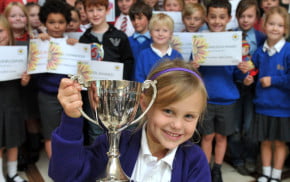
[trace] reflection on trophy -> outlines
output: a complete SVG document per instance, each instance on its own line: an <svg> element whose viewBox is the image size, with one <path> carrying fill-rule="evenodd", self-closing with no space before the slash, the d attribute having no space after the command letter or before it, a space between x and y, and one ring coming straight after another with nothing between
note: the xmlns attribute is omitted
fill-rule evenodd
<svg viewBox="0 0 290 182"><path fill-rule="evenodd" d="M119 159L120 154L119 151L119 141L121 132L129 126L138 122L148 111L153 104L156 97L157 92L156 85L156 81L146 80L143 84L137 82L121 80L104 80L90 81L85 84L81 81L79 76L73 76L72 79L76 79L80 83L84 85L88 88L88 94L90 105L90 109L92 114L92 118L90 117L81 109L81 112L84 117L90 121L108 130L109 144L109 151L107 152L108 158L108 162L105 173L102 179L96 181L103 182L111 182L116 181L121 182L130 181L129 177L125 174L121 167ZM145 89L149 88L151 85L153 88L153 94L152 99L147 108L138 118L134 120L138 109L140 96L141 92Z"/></svg>

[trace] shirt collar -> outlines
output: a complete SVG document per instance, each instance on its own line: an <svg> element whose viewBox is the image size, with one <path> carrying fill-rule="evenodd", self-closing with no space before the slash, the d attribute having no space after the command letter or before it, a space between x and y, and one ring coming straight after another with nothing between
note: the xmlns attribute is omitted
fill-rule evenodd
<svg viewBox="0 0 290 182"><path fill-rule="evenodd" d="M278 52L280 52L286 42L284 38L283 38L277 42L273 47L269 47L269 44L268 46L267 41L265 41L263 47L263 51L266 52L267 50L268 55L271 56Z"/></svg>
<svg viewBox="0 0 290 182"><path fill-rule="evenodd" d="M141 144L141 156L144 157L149 156L150 158L150 156L154 157L150 151L148 144L146 132L145 129L146 131L146 125L144 125L142 129ZM160 160L166 163L171 169L172 171L173 161L175 157L175 154L177 150L178 147L177 147L173 149L168 151L166 155L161 159Z"/></svg>
<svg viewBox="0 0 290 182"><path fill-rule="evenodd" d="M149 31L145 32L147 33L141 34L136 32L133 34L133 38L136 39L141 36L146 37L144 38L150 39L151 37Z"/></svg>
<svg viewBox="0 0 290 182"><path fill-rule="evenodd" d="M171 56L172 52L172 48L169 44L169 47L165 54L161 54L163 53L159 50L153 47L152 44L150 45L153 51L154 52L160 57L162 57L166 55Z"/></svg>

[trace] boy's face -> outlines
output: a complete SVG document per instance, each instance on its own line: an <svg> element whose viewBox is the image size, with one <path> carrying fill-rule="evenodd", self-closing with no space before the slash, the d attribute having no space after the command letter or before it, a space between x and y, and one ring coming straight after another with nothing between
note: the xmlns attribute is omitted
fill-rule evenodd
<svg viewBox="0 0 290 182"><path fill-rule="evenodd" d="M150 32L150 34L152 38L154 44L157 45L168 45L170 40L171 40L172 35L172 31L170 30L168 26L164 25L155 25Z"/></svg>
<svg viewBox="0 0 290 182"><path fill-rule="evenodd" d="M80 12L81 20L82 23L88 23L88 19L86 13L84 9L84 5L80 3L79 3L75 5L75 8Z"/></svg>
<svg viewBox="0 0 290 182"><path fill-rule="evenodd" d="M266 12L271 8L274 7L278 7L279 5L279 0L262 0L261 4L261 8Z"/></svg>
<svg viewBox="0 0 290 182"><path fill-rule="evenodd" d="M100 6L90 6L86 8L86 11L89 22L94 26L98 26L103 24L106 23L106 16L108 12L108 9L104 6L98 5Z"/></svg>
<svg viewBox="0 0 290 182"><path fill-rule="evenodd" d="M134 4L135 0L118 0L117 3L120 10L123 14L128 15L130 9L133 4Z"/></svg>
<svg viewBox="0 0 290 182"><path fill-rule="evenodd" d="M71 13L72 17L70 22L67 27L67 30L65 31L70 32L77 32L79 30L81 22L80 21L79 15L78 15L76 11L71 11Z"/></svg>
<svg viewBox="0 0 290 182"><path fill-rule="evenodd" d="M154 8L154 7L158 2L158 0L144 0L144 3L148 5L152 8Z"/></svg>
<svg viewBox="0 0 290 182"><path fill-rule="evenodd" d="M177 0L167 0L165 4L164 5L164 10L167 11L181 11L182 9L181 5L179 4Z"/></svg>
<svg viewBox="0 0 290 182"><path fill-rule="evenodd" d="M256 21L257 17L256 12L256 7L254 6L252 6L248 8L241 14L242 15L238 18L237 18L239 25L239 26L243 31L247 31L251 29L254 25Z"/></svg>
<svg viewBox="0 0 290 182"><path fill-rule="evenodd" d="M192 14L188 16L186 16L183 18L183 22L185 26L187 32L197 32L203 24L204 22L204 17L201 11L197 11Z"/></svg>
<svg viewBox="0 0 290 182"><path fill-rule="evenodd" d="M141 14L142 15L135 15L135 19L133 20L132 21L133 26L136 32L142 34L146 33L148 30L148 22L149 24L147 17L145 15Z"/></svg>
<svg viewBox="0 0 290 182"><path fill-rule="evenodd" d="M37 27L41 26L41 22L40 22L38 14L39 14L39 8L38 6L34 6L30 8L28 13L29 17L30 25L31 23L32 28L39 28Z"/></svg>
<svg viewBox="0 0 290 182"><path fill-rule="evenodd" d="M47 19L45 23L46 29L47 27L47 32L51 37L55 38L59 38L63 37L64 32L66 31L67 23L66 19L65 18L62 14L58 13L50 13L47 18Z"/></svg>
<svg viewBox="0 0 290 182"><path fill-rule="evenodd" d="M229 21L230 21L231 17L228 13L228 10L225 8L218 8L210 7L207 15L206 20L208 24L209 30L212 32L222 32L226 30L226 26Z"/></svg>

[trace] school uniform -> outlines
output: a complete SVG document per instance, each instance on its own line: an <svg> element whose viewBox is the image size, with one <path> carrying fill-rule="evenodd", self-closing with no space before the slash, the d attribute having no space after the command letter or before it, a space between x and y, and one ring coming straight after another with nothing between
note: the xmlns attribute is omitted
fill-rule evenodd
<svg viewBox="0 0 290 182"><path fill-rule="evenodd" d="M122 27L122 23L124 20L125 17L126 19L126 30L124 32L128 37L132 36L135 31L134 27L133 26L130 18L129 15L124 15L122 12L119 17L116 20L114 25L118 30L122 30L121 27Z"/></svg>
<svg viewBox="0 0 290 182"><path fill-rule="evenodd" d="M164 56L159 50L155 48L151 45L150 48L144 49L139 55L137 60L135 64L134 76L134 80L139 82L143 83L146 79L151 70L154 66L154 65L160 61L165 60L173 60L179 58L183 59L181 54L177 51L169 47L169 48Z"/></svg>
<svg viewBox="0 0 290 182"><path fill-rule="evenodd" d="M54 131L52 139L52 155L49 166L49 176L56 182L92 182L99 178L104 171L105 171L108 158L106 154L109 148L107 136L103 135L98 137L92 146L84 147L83 142L82 129L83 125L82 118L70 118L63 113L62 122L59 128ZM171 182L210 182L211 180L209 166L206 158L202 150L196 145L190 142L185 142L178 147L176 151L172 166L171 177ZM130 177L132 175L138 156L141 145L142 130L135 131L137 132L127 131L122 132L120 140L120 162L125 173Z"/></svg>
<svg viewBox="0 0 290 182"><path fill-rule="evenodd" d="M152 40L149 32L148 30L145 34L141 34L136 32L131 36L129 38L130 46L135 60L137 60L138 56L143 49L149 48L152 42Z"/></svg>
<svg viewBox="0 0 290 182"><path fill-rule="evenodd" d="M259 72L257 80L260 80L262 77L269 76L271 77L271 86L264 89L259 81L256 82L256 94L254 100L255 107L256 117L253 124L253 138L259 141L269 140L271 141L276 140L290 142L290 132L289 134L290 126L289 120L290 116L290 70L290 43L285 41L285 39L281 39L278 43L271 48L268 45L266 41L263 46L264 47L260 47L253 56L252 58L255 65L259 70Z"/></svg>

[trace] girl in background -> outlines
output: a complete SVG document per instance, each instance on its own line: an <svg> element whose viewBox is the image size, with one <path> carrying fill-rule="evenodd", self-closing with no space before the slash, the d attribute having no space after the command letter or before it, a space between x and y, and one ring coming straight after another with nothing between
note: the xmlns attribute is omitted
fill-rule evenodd
<svg viewBox="0 0 290 182"><path fill-rule="evenodd" d="M289 120L290 116L290 63L290 43L286 42L285 39L289 33L289 16L287 11L282 7L275 7L266 12L264 24L263 28L267 36L267 39L262 47L259 48L252 57L254 64L259 70L256 86L256 94L254 100L256 116L253 125L253 138L261 142L262 176L258 178L258 182L280 182L283 167L287 152L286 142L290 142L290 124ZM251 85L254 81L253 76L249 75L244 80L245 85ZM273 160L273 166L271 165Z"/></svg>
<svg viewBox="0 0 290 182"><path fill-rule="evenodd" d="M0 149L0 168L1 166L0 175L0 182L5 182L6 181L4 177L2 169L3 163L3 152L6 148L7 162L7 182L27 182L23 178L18 175L17 171L17 167L18 147L24 142L25 138L25 130L24 121L21 102L20 91L20 87L28 84L29 80L29 76L24 73L22 76L21 80L1 81L0 84L0 98L1 102L0 111ZM12 31L6 18L2 15L0 15L0 46L10 46L14 44L14 39ZM2 56L6 56L3 53Z"/></svg>
<svg viewBox="0 0 290 182"><path fill-rule="evenodd" d="M182 11L182 10L184 6L184 4L183 0L164 0L163 5L164 12L165 11Z"/></svg>
<svg viewBox="0 0 290 182"><path fill-rule="evenodd" d="M40 21L39 17L40 5L36 4L38 3L31 2L29 4L28 2L25 6L27 10L29 18L29 22L31 26L32 30L33 37L37 37L39 33L44 33L46 32L45 28Z"/></svg>

